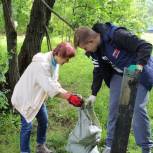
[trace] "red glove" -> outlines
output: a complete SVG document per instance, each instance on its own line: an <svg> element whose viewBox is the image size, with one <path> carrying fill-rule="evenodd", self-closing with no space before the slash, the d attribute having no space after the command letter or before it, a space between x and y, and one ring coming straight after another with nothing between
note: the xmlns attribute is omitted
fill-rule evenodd
<svg viewBox="0 0 153 153"><path fill-rule="evenodd" d="M83 99L82 99L78 96L76 95L72 95L68 98L68 102L74 106L77 107L81 107L83 103Z"/></svg>

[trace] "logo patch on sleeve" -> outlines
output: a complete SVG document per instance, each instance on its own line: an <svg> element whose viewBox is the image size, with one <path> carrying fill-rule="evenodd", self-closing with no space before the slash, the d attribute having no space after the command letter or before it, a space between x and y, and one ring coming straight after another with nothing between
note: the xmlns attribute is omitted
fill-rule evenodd
<svg viewBox="0 0 153 153"><path fill-rule="evenodd" d="M115 57L117 59L120 53L120 50L116 48L115 50L114 48L113 57Z"/></svg>

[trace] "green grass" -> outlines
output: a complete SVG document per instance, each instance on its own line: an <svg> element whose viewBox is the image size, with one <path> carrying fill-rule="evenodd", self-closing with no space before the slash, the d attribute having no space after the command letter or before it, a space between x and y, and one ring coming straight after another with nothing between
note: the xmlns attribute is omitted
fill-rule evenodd
<svg viewBox="0 0 153 153"><path fill-rule="evenodd" d="M77 110L73 107L69 105L66 101L60 99L54 98L56 99L49 99L47 102L49 118L49 122L47 136L47 144L50 148L54 148L56 151L56 153L66 153L65 148L69 134L75 125L77 120ZM62 86L66 89L73 92L81 94L84 98L91 94L90 93L90 87L92 79L92 69L93 67L89 59L85 57L83 52L80 49L77 53L76 57L71 60L68 64L61 66L60 71L60 77L59 79ZM20 119L19 115L15 114L0 115L0 153L19 153ZM103 148L106 136L106 127L108 116L108 108L109 90L104 84L97 96L97 102L96 100L95 110L100 121L102 129L102 139L99 148ZM136 146L132 130L131 133L128 148L128 153L140 153L140 147ZM36 129L37 123L34 119L33 126L33 130L31 136L31 149L33 153L35 152L36 138ZM148 107L148 109L151 121L151 127L153 131L153 90L150 94L150 101ZM0 36L0 49L6 53L6 44L4 36ZM52 40L52 46L54 47L57 43L61 41L59 37ZM21 35L18 39L18 50L19 50L23 40ZM43 51L47 51L46 42L44 41L42 48ZM145 34L145 37L150 38L153 36L151 35Z"/></svg>

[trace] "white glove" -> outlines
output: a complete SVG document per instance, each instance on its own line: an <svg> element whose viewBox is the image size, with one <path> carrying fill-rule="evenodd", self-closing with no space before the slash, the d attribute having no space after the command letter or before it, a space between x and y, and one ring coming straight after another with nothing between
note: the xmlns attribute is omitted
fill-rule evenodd
<svg viewBox="0 0 153 153"><path fill-rule="evenodd" d="M86 100L87 106L89 104L90 105L94 104L94 103L96 100L96 96L92 95L90 95Z"/></svg>

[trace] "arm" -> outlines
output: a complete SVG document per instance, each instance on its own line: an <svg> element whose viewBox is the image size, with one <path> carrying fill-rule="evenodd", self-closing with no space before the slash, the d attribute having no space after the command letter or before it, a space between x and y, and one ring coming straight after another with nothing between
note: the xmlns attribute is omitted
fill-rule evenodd
<svg viewBox="0 0 153 153"><path fill-rule="evenodd" d="M37 82L38 84L49 96L53 98L54 96L58 96L62 98L66 99L66 96L63 95L67 93L68 92L64 89L63 89L58 81L52 79L49 73L48 73L43 70L39 69L39 74L37 78Z"/></svg>
<svg viewBox="0 0 153 153"><path fill-rule="evenodd" d="M101 87L102 83L103 77L102 78L100 71L101 73L100 68L94 68L93 73L93 80L91 88L92 92L92 93L86 100L87 104L91 105L92 104L96 101L96 98L97 94Z"/></svg>
<svg viewBox="0 0 153 153"><path fill-rule="evenodd" d="M102 84L103 78L103 72L102 68L98 67L94 67L93 74L93 79L91 88L92 92L92 95L96 96L100 89Z"/></svg>
<svg viewBox="0 0 153 153"><path fill-rule="evenodd" d="M56 97L68 100L68 98L69 98L71 94L68 92L66 93L60 93L56 95Z"/></svg>
<svg viewBox="0 0 153 153"><path fill-rule="evenodd" d="M143 65L147 64L147 62L151 54L152 50L152 45L144 40L143 40L139 38L135 35L131 33L125 29L119 29L114 32L114 36L113 40L117 46L121 49L125 49L127 51L132 53L135 52L137 53L137 64Z"/></svg>
<svg viewBox="0 0 153 153"><path fill-rule="evenodd" d="M40 87L46 92L47 92L50 97L54 97L55 96L60 98L65 99L71 104L76 107L81 107L83 103L83 101L82 97L81 97L77 95L73 95L72 93L68 92L64 89L63 89L58 81L52 79L49 72L46 71L42 69L39 69L39 74L37 78L37 82Z"/></svg>

